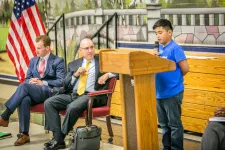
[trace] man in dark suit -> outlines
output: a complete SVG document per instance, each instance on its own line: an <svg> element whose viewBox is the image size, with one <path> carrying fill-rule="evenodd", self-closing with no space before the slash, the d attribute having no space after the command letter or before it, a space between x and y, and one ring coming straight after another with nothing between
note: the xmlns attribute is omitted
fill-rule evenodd
<svg viewBox="0 0 225 150"><path fill-rule="evenodd" d="M210 121L207 126L203 134L201 142L201 150L225 150L225 108L224 106L216 109L214 113L214 117L220 117L218 118L213 118L216 120L214 121Z"/></svg>
<svg viewBox="0 0 225 150"><path fill-rule="evenodd" d="M36 50L37 56L32 58L30 62L25 80L25 83L20 84L15 92L5 104L6 110L2 114L0 118L0 126L8 127L10 115L18 108L19 118L20 129L20 133L17 140L14 144L16 146L22 145L26 143L30 142L29 134L30 116L30 105L33 105L37 104L42 103L53 94L51 93L53 87L58 87L62 86L65 75L65 68L63 59L54 55L50 53L50 47L51 41L49 37L45 35L42 35L36 38Z"/></svg>
<svg viewBox="0 0 225 150"><path fill-rule="evenodd" d="M106 89L108 86L108 79L115 76L115 74L109 73L100 73L99 68L99 57L95 55L94 47L93 43L90 39L86 38L81 41L79 49L83 57L72 62L68 66L68 72L66 77L64 81L64 88L59 92L60 94L52 97L46 100L44 104L45 108L46 124L45 129L53 132L54 138L49 142L44 144L45 146L44 150L55 150L66 147L65 145L64 138L73 127L77 121L81 113L87 109L88 98L87 93L92 92L98 90ZM106 94L100 97L96 97L97 101L93 101L95 106L104 105L106 104ZM61 129L59 111L66 109L66 115ZM83 77L86 76L86 84L83 84ZM81 93L82 85L84 87Z"/></svg>

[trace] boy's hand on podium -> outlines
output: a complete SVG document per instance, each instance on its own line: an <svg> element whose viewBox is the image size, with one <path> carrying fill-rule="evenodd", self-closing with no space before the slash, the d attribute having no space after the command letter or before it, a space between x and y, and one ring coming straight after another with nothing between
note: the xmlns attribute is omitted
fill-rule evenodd
<svg viewBox="0 0 225 150"><path fill-rule="evenodd" d="M153 50L152 53L153 55L157 55L158 56L159 55L159 51L157 50Z"/></svg>

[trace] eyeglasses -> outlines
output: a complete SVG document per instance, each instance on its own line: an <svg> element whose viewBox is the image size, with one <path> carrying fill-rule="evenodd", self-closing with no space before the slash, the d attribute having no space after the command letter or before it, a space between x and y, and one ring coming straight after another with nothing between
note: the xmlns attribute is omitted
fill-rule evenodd
<svg viewBox="0 0 225 150"><path fill-rule="evenodd" d="M89 46L91 47L80 47L80 48L85 50L86 51L90 50L88 49L93 50L94 48L94 46Z"/></svg>

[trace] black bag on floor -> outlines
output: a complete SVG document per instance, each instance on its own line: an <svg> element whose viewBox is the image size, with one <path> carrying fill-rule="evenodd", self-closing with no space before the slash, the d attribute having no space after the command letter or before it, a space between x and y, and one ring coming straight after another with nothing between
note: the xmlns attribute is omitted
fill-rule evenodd
<svg viewBox="0 0 225 150"><path fill-rule="evenodd" d="M75 129L74 130L74 131L70 148L70 150L98 150L100 149L100 145L101 135L102 129L101 128L96 126L97 125L91 125L89 126L80 126Z"/></svg>

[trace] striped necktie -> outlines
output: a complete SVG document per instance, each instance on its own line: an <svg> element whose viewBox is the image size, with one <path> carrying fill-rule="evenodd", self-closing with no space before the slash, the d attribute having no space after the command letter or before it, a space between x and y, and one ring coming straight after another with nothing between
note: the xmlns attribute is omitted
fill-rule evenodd
<svg viewBox="0 0 225 150"><path fill-rule="evenodd" d="M43 57L42 59L39 66L38 71L39 72L41 79L43 77L45 70L45 59Z"/></svg>

